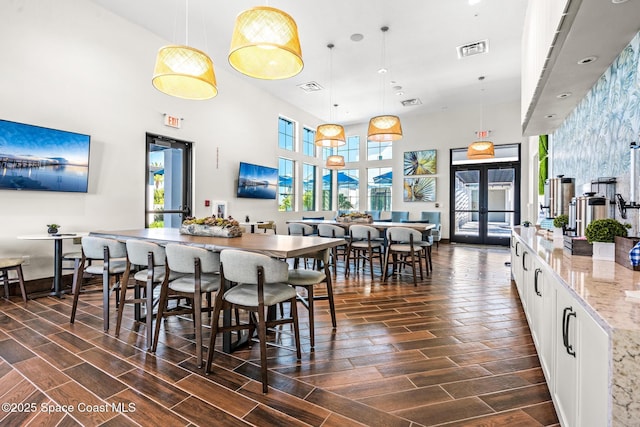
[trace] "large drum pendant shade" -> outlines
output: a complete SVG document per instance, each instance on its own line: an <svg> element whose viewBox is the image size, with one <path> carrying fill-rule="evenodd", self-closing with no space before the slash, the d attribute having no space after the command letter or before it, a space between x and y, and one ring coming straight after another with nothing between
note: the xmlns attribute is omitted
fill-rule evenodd
<svg viewBox="0 0 640 427"><path fill-rule="evenodd" d="M475 160L476 159L487 159L495 157L494 144L490 141L476 141L468 146L467 157L469 159Z"/></svg>
<svg viewBox="0 0 640 427"><path fill-rule="evenodd" d="M330 147L336 147L341 146L346 144L346 140L344 128L342 125L334 124L322 124L317 127L314 141L316 146L319 146L327 148Z"/></svg>
<svg viewBox="0 0 640 427"><path fill-rule="evenodd" d="M204 52L187 46L169 45L159 49L156 60L152 82L155 88L166 94L184 99L203 100L215 97L218 93L212 60Z"/></svg>
<svg viewBox="0 0 640 427"><path fill-rule="evenodd" d="M384 115L380 116L377 116L370 119L368 130L368 140L372 141L385 142L395 141L401 139L403 135L399 117L394 115Z"/></svg>
<svg viewBox="0 0 640 427"><path fill-rule="evenodd" d="M241 73L251 77L270 80L290 78L298 74L303 68L302 56L296 23L291 16L275 8L263 6L259 6L246 10L237 16L228 59L231 66Z"/></svg>

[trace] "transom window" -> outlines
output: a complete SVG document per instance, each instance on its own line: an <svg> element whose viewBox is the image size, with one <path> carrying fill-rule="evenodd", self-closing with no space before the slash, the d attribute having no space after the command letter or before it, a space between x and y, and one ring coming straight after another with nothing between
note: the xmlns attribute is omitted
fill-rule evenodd
<svg viewBox="0 0 640 427"><path fill-rule="evenodd" d="M291 151L294 151L295 143L295 126L294 122L284 118L280 117L279 119L278 134L278 140L279 148Z"/></svg>
<svg viewBox="0 0 640 427"><path fill-rule="evenodd" d="M367 160L383 160L392 159L392 142L367 141Z"/></svg>
<svg viewBox="0 0 640 427"><path fill-rule="evenodd" d="M355 162L359 161L359 156L360 136L348 136L347 139L346 145L338 147L337 154L343 156L346 162Z"/></svg>
<svg viewBox="0 0 640 427"><path fill-rule="evenodd" d="M316 153L315 138L316 131L305 127L303 129L303 154L307 156L315 157Z"/></svg>

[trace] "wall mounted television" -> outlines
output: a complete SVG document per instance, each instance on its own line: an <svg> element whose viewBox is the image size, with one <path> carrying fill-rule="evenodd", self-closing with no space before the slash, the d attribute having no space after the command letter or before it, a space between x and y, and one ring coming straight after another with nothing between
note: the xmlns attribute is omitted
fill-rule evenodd
<svg viewBox="0 0 640 427"><path fill-rule="evenodd" d="M244 198L276 199L278 180L278 169L270 167L263 166L242 162L240 162L239 169L237 191L237 197Z"/></svg>
<svg viewBox="0 0 640 427"><path fill-rule="evenodd" d="M0 119L0 189L72 192L88 192L88 183L90 136L82 134L4 120Z"/></svg>

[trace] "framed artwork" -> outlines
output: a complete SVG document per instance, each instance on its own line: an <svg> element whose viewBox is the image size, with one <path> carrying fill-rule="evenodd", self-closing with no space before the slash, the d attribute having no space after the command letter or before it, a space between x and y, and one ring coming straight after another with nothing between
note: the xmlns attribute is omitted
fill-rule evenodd
<svg viewBox="0 0 640 427"><path fill-rule="evenodd" d="M425 175L436 174L437 170L437 150L433 149L434 150L409 151L404 153L404 175L408 176L419 175Z"/></svg>
<svg viewBox="0 0 640 427"><path fill-rule="evenodd" d="M436 177L420 177L418 178L405 178L403 186L403 200L406 202L432 202L436 201Z"/></svg>
<svg viewBox="0 0 640 427"><path fill-rule="evenodd" d="M212 204L212 216L219 218L227 218L228 214L227 213L227 205L226 201L213 201Z"/></svg>

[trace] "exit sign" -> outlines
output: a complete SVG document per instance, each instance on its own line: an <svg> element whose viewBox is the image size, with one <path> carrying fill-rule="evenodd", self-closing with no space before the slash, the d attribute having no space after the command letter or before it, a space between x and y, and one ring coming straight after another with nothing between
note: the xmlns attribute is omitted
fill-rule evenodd
<svg viewBox="0 0 640 427"><path fill-rule="evenodd" d="M164 117L164 125L175 128L180 128L181 126L181 118L167 114L165 114Z"/></svg>

